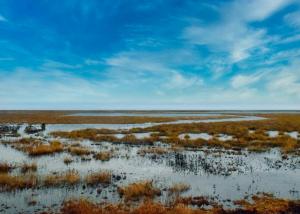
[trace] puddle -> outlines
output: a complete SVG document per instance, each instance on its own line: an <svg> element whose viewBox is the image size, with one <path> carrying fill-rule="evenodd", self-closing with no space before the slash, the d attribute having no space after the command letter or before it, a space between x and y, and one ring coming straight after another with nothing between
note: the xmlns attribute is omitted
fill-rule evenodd
<svg viewBox="0 0 300 214"><path fill-rule="evenodd" d="M298 139L300 138L299 132L295 131L291 132L285 132L285 134L291 137L291 138Z"/></svg>
<svg viewBox="0 0 300 214"><path fill-rule="evenodd" d="M198 139L200 139L209 140L213 138L213 136L206 133L197 133L199 134L191 133L183 133L185 134L180 134L178 137L183 140L183 138L184 140L186 136L189 136L189 139L193 140Z"/></svg>
<svg viewBox="0 0 300 214"><path fill-rule="evenodd" d="M187 136L189 136L189 139L194 140L199 139L210 140L214 137L213 136L207 133L182 133L184 134L180 134L178 137L183 140ZM222 141L226 141L233 140L233 136L232 136L225 134L219 134L215 137L219 140Z"/></svg>
<svg viewBox="0 0 300 214"><path fill-rule="evenodd" d="M268 136L274 138L278 136L279 135L279 131L268 131L266 132Z"/></svg>
<svg viewBox="0 0 300 214"><path fill-rule="evenodd" d="M230 135L224 134L220 134L217 136L218 140L223 141L229 141L234 139L234 137Z"/></svg>

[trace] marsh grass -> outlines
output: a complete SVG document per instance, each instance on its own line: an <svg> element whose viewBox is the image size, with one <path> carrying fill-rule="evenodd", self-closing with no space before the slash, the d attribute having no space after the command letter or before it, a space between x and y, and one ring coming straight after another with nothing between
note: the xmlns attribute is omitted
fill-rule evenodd
<svg viewBox="0 0 300 214"><path fill-rule="evenodd" d="M94 153L94 158L97 160L105 161L109 161L113 156L113 151L103 151L99 152L95 154Z"/></svg>
<svg viewBox="0 0 300 214"><path fill-rule="evenodd" d="M37 168L37 164L35 163L24 163L20 166L21 170L21 173L36 172L38 167Z"/></svg>
<svg viewBox="0 0 300 214"><path fill-rule="evenodd" d="M71 164L73 161L74 160L70 157L65 157L64 159L64 163L67 165Z"/></svg>
<svg viewBox="0 0 300 214"><path fill-rule="evenodd" d="M189 184L181 183L176 183L172 185L168 190L169 194L174 194L178 195L184 192L188 192L186 191L190 190L190 186Z"/></svg>
<svg viewBox="0 0 300 214"><path fill-rule="evenodd" d="M46 176L43 181L45 187L46 186L59 186L70 185L74 185L80 182L80 177L78 172L74 170L71 170L64 173L55 174L49 175Z"/></svg>
<svg viewBox="0 0 300 214"><path fill-rule="evenodd" d="M0 183L1 189L6 191L19 189L32 188L36 187L38 180L36 176L37 175L31 174L23 175L21 176L11 175L7 173L1 173L0 176Z"/></svg>
<svg viewBox="0 0 300 214"><path fill-rule="evenodd" d="M58 141L53 141L48 144L44 143L39 140L30 138L24 138L10 143L12 147L16 149L24 152L31 156L36 156L47 155L56 153L61 152L63 151L64 147L62 143Z"/></svg>
<svg viewBox="0 0 300 214"><path fill-rule="evenodd" d="M68 148L68 152L72 155L80 156L89 155L91 154L91 152L88 148L80 146L72 146Z"/></svg>
<svg viewBox="0 0 300 214"><path fill-rule="evenodd" d="M142 148L138 150L137 154L142 155L140 156L145 156L147 154L151 154L162 155L168 153L168 150L164 148L158 147L155 147L151 148Z"/></svg>
<svg viewBox="0 0 300 214"><path fill-rule="evenodd" d="M118 191L121 197L124 197L125 201L135 201L139 200L143 198L153 198L156 196L160 195L161 193L160 189L156 188L153 184L153 181L142 181L134 183L127 185L129 186L118 187Z"/></svg>
<svg viewBox="0 0 300 214"><path fill-rule="evenodd" d="M105 141L116 143L144 144L152 144L157 141L169 144L175 147L199 148L204 147L231 149L237 150L246 149L255 152L263 152L273 148L280 148L283 153L293 153L298 154L300 149L299 139L292 139L283 133L294 131L300 132L300 114L273 114L271 115L260 115L268 118L267 120L255 121L226 122L206 123L176 124L166 124L145 128L135 128L121 132L126 135L123 138L119 139L111 135L107 135L108 132L115 133L117 132L114 130L88 129L69 132L59 132L53 133L57 136L69 138L80 138L87 139L98 142ZM187 136L183 139L179 139L178 135L185 133L207 133L215 137L209 140L199 139L191 139ZM137 139L133 133L145 133L147 132L156 133L147 138ZM218 134L225 134L233 137L234 138L223 142L217 138ZM270 130L277 130L280 134L275 137L270 137L265 133ZM147 153L147 151L139 151L142 156ZM166 136L165 138L161 138L161 136Z"/></svg>
<svg viewBox="0 0 300 214"><path fill-rule="evenodd" d="M111 172L107 171L102 171L104 172L93 172L87 175L85 179L86 183L89 185L107 184L110 184L112 179L112 175Z"/></svg>
<svg viewBox="0 0 300 214"><path fill-rule="evenodd" d="M119 203L120 204L96 204L86 199L82 199L65 201L62 205L61 214L281 214L285 213L292 214L298 214L300 210L300 201L283 199L266 196L256 196L252 197L253 202L249 202L244 200L235 203L240 207L234 209L224 208L220 205L215 203L210 203L205 197L199 197L177 200L169 206L161 203L155 202L152 200L147 200L136 205L131 205ZM188 205L194 205L199 206L193 208ZM210 206L205 209L201 206Z"/></svg>
<svg viewBox="0 0 300 214"><path fill-rule="evenodd" d="M7 173L11 171L15 168L15 166L9 163L5 162L0 162L0 173Z"/></svg>

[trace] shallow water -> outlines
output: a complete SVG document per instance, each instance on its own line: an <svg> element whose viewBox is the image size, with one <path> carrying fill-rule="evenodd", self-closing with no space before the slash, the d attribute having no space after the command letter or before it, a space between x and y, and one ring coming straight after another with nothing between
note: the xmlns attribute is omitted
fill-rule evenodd
<svg viewBox="0 0 300 214"><path fill-rule="evenodd" d="M191 120L180 120L168 122L155 123L151 123L129 124L47 124L45 134L55 131L68 131L84 129L92 128L99 129L103 128L108 129L116 130L121 129L127 130L133 128L145 128L154 126L158 125L169 124L179 124L200 123L221 122L227 122L250 121L261 120L266 119L262 117L250 116L245 116L241 117L228 118L218 119L213 119Z"/></svg>
<svg viewBox="0 0 300 214"><path fill-rule="evenodd" d="M61 201L74 197L86 197L92 200L116 202L119 200L115 185L123 185L141 180L150 179L154 180L156 184L161 187L168 187L174 183L181 182L191 184L191 189L183 195L194 195L192 196L204 195L212 197L228 206L233 205L222 201L228 199L233 200L243 198L244 196L254 194L258 192L265 192L272 193L279 197L285 197L293 199L300 199L299 191L300 189L300 158L290 156L288 159L282 160L280 152L275 149L265 153L253 153L206 149L189 151L170 152L161 156L149 154L143 157L137 154L138 150L145 147L139 146L131 146L122 144L104 143L96 143L85 140L82 144L96 151L101 151L115 149L115 157L106 162L103 162L92 159L91 161L83 161L78 157L72 157L75 161L68 165L63 163L63 158L71 155L63 153L47 156L32 158L20 152L16 151L9 146L0 145L0 161L8 161L12 163L19 164L25 162L36 162L38 165L38 174L43 175L53 172L62 172L71 169L76 169L82 177L92 171L110 170L116 175L126 176L126 178L116 182L111 186L106 188L99 186L102 190L101 194L97 194L96 188L91 187L83 189L82 185L75 186L74 188L45 188L4 193L0 193L0 202L11 208L5 209L4 213L13 213L21 211L25 213L30 213L49 206L58 207ZM38 201L35 206L27 206L30 200ZM158 144L157 147L168 147L168 145ZM159 200L165 200L162 196ZM68 140L64 143L70 143Z"/></svg>

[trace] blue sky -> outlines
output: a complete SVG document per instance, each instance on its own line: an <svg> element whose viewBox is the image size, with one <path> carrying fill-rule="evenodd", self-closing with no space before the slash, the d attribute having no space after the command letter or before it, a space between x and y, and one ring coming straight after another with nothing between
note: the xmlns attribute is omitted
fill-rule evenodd
<svg viewBox="0 0 300 214"><path fill-rule="evenodd" d="M300 0L202 0L113 0L67 0L61 1L51 0L0 0L0 109L300 109Z"/></svg>

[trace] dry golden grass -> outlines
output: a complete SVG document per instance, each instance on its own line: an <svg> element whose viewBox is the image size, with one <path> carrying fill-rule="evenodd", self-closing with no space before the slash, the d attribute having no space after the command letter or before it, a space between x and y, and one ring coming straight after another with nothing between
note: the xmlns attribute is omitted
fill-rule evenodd
<svg viewBox="0 0 300 214"><path fill-rule="evenodd" d="M300 213L300 201L292 201L284 199L278 199L271 196L265 195L267 196L253 196L252 198L253 202L251 203L245 200L236 201L235 203L240 206L249 211L264 214L274 214L279 213L277 214L286 213Z"/></svg>
<svg viewBox="0 0 300 214"><path fill-rule="evenodd" d="M64 163L67 165L73 162L73 159L69 157L65 157L64 159Z"/></svg>
<svg viewBox="0 0 300 214"><path fill-rule="evenodd" d="M138 150L137 154L142 155L140 156L145 156L147 154L153 154L162 155L168 153L168 150L164 148L158 147L155 147L151 148L142 148Z"/></svg>
<svg viewBox="0 0 300 214"><path fill-rule="evenodd" d="M23 189L28 188L32 188L36 187L38 181L36 176L32 174L29 174L20 176L16 176L5 173L1 173L0 176L0 185L1 189L6 190L4 191L10 190Z"/></svg>
<svg viewBox="0 0 300 214"><path fill-rule="evenodd" d="M105 161L108 161L112 158L113 154L113 152L111 151L102 151L97 153L94 155L94 158L97 160Z"/></svg>
<svg viewBox="0 0 300 214"><path fill-rule="evenodd" d="M167 124L144 128L134 128L127 131L123 131L123 134L126 134L121 140L111 135L105 135L108 133L114 133L117 131L101 130L93 129L73 131L74 132L57 132L53 134L57 136L76 139L81 138L88 139L94 141L106 141L120 143L137 143L142 144L149 143L151 144L159 140L165 143L178 147L218 147L228 149L249 149L249 151L261 152L276 147L280 148L283 153L295 153L300 150L300 141L283 134L285 132L296 131L300 132L300 114L272 114L268 115L259 115L269 118L265 120L255 121L225 122L207 123L177 124ZM216 136L219 134L226 134L234 137L234 140L221 141L215 137L210 140L197 139L193 140L187 137L184 139L179 139L178 135L183 133L207 133ZM147 139L137 139L132 133L144 133L147 132L156 133ZM278 130L281 134L276 137L270 137L265 133L270 130ZM141 151L140 154L144 154L147 151ZM160 136L168 136L165 138L160 138Z"/></svg>
<svg viewBox="0 0 300 214"><path fill-rule="evenodd" d="M61 210L61 214L205 214L209 212L198 210L197 211L179 204L174 207L167 207L159 203L156 203L151 201L147 201L141 204L137 207L128 207L122 204L114 204L98 205L91 202L87 200L82 199L78 200L73 200L65 202Z"/></svg>
<svg viewBox="0 0 300 214"><path fill-rule="evenodd" d="M53 186L68 185L72 185L76 184L80 182L80 177L78 172L73 170L71 171L66 171L68 172L58 174L48 175L44 178L43 182L45 186Z"/></svg>
<svg viewBox="0 0 300 214"><path fill-rule="evenodd" d="M85 179L87 184L90 185L106 184L110 184L111 182L112 175L111 172L107 171L102 171L104 172L95 172L88 174L86 178Z"/></svg>
<svg viewBox="0 0 300 214"><path fill-rule="evenodd" d="M60 214L285 214L299 214L300 208L300 201L286 200L282 199L278 199L270 197L265 197L255 196L253 199L253 204L245 201L240 201L241 208L231 209L224 209L219 205L215 205L211 208L204 209L202 208L193 208L189 207L187 201L183 200L183 204L179 199L170 206L166 206L166 205L149 200L145 201L141 203L136 206L120 204L96 204L89 201L85 199L74 200L70 200L63 203Z"/></svg>
<svg viewBox="0 0 300 214"><path fill-rule="evenodd" d="M0 173L7 173L14 169L16 167L13 165L5 162L1 162L0 165Z"/></svg>
<svg viewBox="0 0 300 214"><path fill-rule="evenodd" d="M127 185L129 186L118 187L118 191L121 196L124 197L125 201L138 200L142 199L143 198L153 198L158 195L160 195L161 191L153 185L153 181L140 181L142 182L138 182Z"/></svg>
<svg viewBox="0 0 300 214"><path fill-rule="evenodd" d="M68 151L71 155L84 156L82 155L87 155L91 154L91 151L87 148L79 146L74 146L76 147L70 147L69 146Z"/></svg>
<svg viewBox="0 0 300 214"><path fill-rule="evenodd" d="M59 141L52 141L54 142L50 142L48 146L48 144L41 144L30 146L24 148L27 153L32 156L35 156L46 155L61 152L62 152L64 147L63 146Z"/></svg>
<svg viewBox="0 0 300 214"><path fill-rule="evenodd" d="M190 189L190 185L188 184L181 183L177 183L175 184L168 189L169 193L172 194L178 194L188 191Z"/></svg>
<svg viewBox="0 0 300 214"><path fill-rule="evenodd" d="M21 168L21 172L23 173L32 172L36 172L37 170L37 164L35 163L23 163L20 168Z"/></svg>

